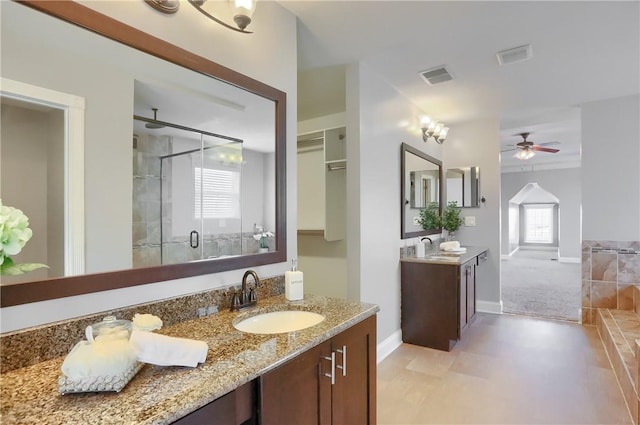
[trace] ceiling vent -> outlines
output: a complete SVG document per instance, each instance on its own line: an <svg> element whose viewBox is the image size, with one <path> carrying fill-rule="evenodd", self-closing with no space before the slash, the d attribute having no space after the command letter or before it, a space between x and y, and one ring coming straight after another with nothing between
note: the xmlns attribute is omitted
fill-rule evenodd
<svg viewBox="0 0 640 425"><path fill-rule="evenodd" d="M496 54L499 64L504 65L524 61L531 59L532 55L532 49L531 45L527 45L518 47L501 51Z"/></svg>
<svg viewBox="0 0 640 425"><path fill-rule="evenodd" d="M433 85L441 83L452 80L454 78L449 71L443 66L439 66L439 67L424 71L421 71L419 74L425 81L428 85Z"/></svg>

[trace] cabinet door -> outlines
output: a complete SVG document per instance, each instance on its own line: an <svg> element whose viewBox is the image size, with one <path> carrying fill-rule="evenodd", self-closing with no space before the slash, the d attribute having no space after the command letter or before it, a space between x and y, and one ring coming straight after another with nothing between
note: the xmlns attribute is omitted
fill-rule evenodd
<svg viewBox="0 0 640 425"><path fill-rule="evenodd" d="M255 417L255 407L253 402L254 386L254 382L252 381L200 408L186 416L172 423L175 425L236 425L254 423Z"/></svg>
<svg viewBox="0 0 640 425"><path fill-rule="evenodd" d="M467 276L467 323L470 325L475 318L476 310L476 264L471 264L468 269Z"/></svg>
<svg viewBox="0 0 640 425"><path fill-rule="evenodd" d="M465 331L468 324L467 316L468 312L467 277L467 264L463 264L465 265L460 266L459 277L459 291L458 295L459 299L459 314L458 335L458 339L461 339L462 333Z"/></svg>
<svg viewBox="0 0 640 425"><path fill-rule="evenodd" d="M373 316L332 338L332 348L336 355L336 382L332 389L332 425L376 424L376 317Z"/></svg>
<svg viewBox="0 0 640 425"><path fill-rule="evenodd" d="M263 375L260 379L260 416L262 425L314 425L331 423L331 380L323 374L330 373L330 363L322 358L331 356L331 349L330 340L303 353L276 369Z"/></svg>

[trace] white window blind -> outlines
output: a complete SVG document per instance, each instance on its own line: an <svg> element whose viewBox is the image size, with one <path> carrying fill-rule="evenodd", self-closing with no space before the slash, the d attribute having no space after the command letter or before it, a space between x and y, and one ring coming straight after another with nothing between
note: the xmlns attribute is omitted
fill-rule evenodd
<svg viewBox="0 0 640 425"><path fill-rule="evenodd" d="M553 212L554 204L528 204L524 206L525 218L525 243L553 243L553 234L554 230L553 225L553 221L554 214Z"/></svg>
<svg viewBox="0 0 640 425"><path fill-rule="evenodd" d="M196 167L194 169L195 193L195 218L214 219L235 218L239 218L239 201L240 175L239 171L222 170Z"/></svg>

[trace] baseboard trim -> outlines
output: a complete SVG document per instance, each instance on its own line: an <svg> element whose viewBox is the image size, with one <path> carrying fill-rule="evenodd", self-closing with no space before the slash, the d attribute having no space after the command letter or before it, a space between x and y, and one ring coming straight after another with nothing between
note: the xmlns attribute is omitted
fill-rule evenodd
<svg viewBox="0 0 640 425"><path fill-rule="evenodd" d="M478 312L494 314L502 314L502 309L503 305L502 301L496 302L476 300L476 309Z"/></svg>
<svg viewBox="0 0 640 425"><path fill-rule="evenodd" d="M557 251L560 249L556 246L548 246L528 245L522 245L518 247L520 248L518 249L525 251L529 250L530 251Z"/></svg>
<svg viewBox="0 0 640 425"><path fill-rule="evenodd" d="M399 329L377 345L377 363L379 363L383 360L402 344L402 333L401 329Z"/></svg>
<svg viewBox="0 0 640 425"><path fill-rule="evenodd" d="M573 257L558 257L558 261L562 263L581 263L581 258Z"/></svg>

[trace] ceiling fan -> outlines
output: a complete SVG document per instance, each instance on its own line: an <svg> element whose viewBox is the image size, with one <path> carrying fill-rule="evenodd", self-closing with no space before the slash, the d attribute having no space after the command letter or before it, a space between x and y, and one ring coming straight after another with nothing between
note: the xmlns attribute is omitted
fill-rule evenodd
<svg viewBox="0 0 640 425"><path fill-rule="evenodd" d="M517 151L514 157L518 159L525 160L532 158L536 153L536 151L541 152L551 153L555 153L559 152L559 149L549 148L545 146L559 144L559 142L550 142L538 144L534 144L534 142L526 140L530 134L529 132L518 133L523 139L523 141L516 144L514 148L501 151L504 152L516 150Z"/></svg>

